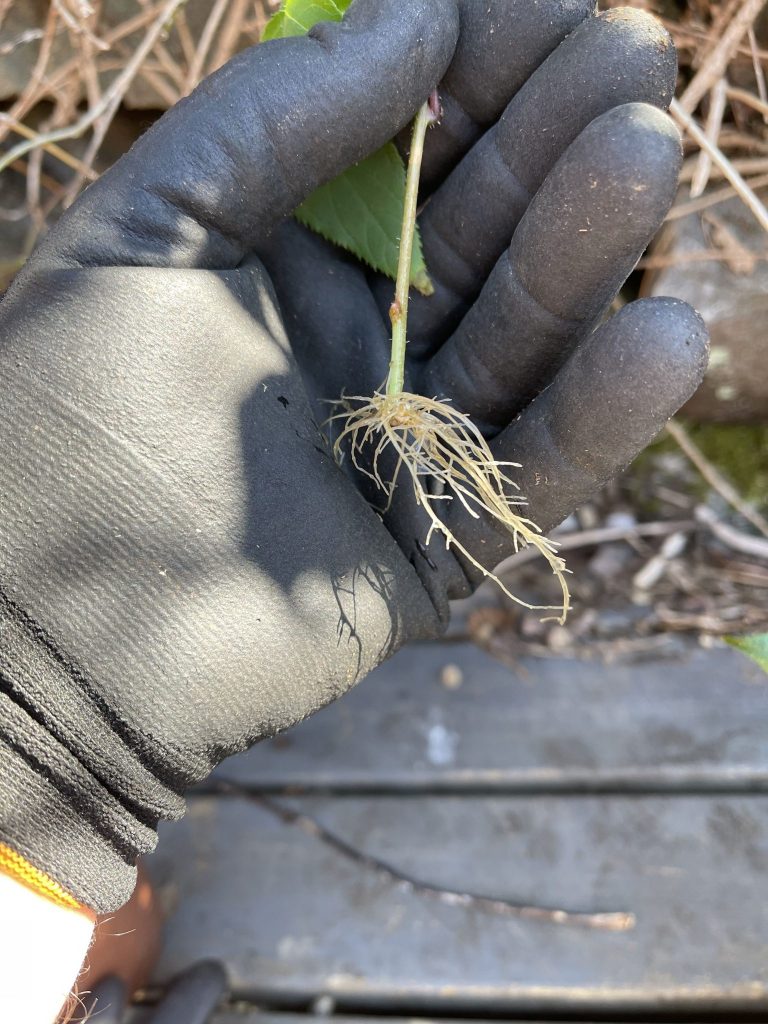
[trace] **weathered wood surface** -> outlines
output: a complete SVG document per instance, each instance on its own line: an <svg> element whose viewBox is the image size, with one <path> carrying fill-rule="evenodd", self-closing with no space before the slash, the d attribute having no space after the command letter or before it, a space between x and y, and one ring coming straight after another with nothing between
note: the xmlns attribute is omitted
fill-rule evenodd
<svg viewBox="0 0 768 1024"><path fill-rule="evenodd" d="M287 734L223 763L216 775L262 789L294 786L309 790L450 790L547 791L581 789L657 790L750 788L768 791L768 680L753 663L729 650L695 651L686 660L608 667L591 663L525 659L516 673L468 644L423 644L403 651L342 699ZM457 665L464 679L459 689L447 690L440 678L446 665Z"/></svg>
<svg viewBox="0 0 768 1024"><path fill-rule="evenodd" d="M730 1009L753 1005L768 1009L768 908L764 897L768 855L768 798L760 797L394 797L302 798L290 802L364 854L379 858L411 877L451 889L575 911L630 911L638 915L635 929L619 933L524 919L442 899L401 883L243 798L194 797L186 821L164 829L153 872L178 906L170 921L161 975L164 979L199 957L214 956L226 961L237 994L276 1004L328 992L345 1005L386 1005L439 1013L440 1006L525 1012L567 1008L644 1009L667 1005Z"/></svg>
<svg viewBox="0 0 768 1024"><path fill-rule="evenodd" d="M233 1009L224 1009L215 1014L207 1024L312 1024L382 1024L381 1017L336 1016L329 1018L285 1013L275 1014L265 1013L259 1010L242 1007ZM444 1021L437 1018L419 1017L416 1022L412 1019L387 1017L386 1024L481 1024L477 1020L454 1018ZM124 1024L153 1024L151 1009L137 1008L130 1013ZM527 1021L517 1020L513 1024L547 1024L547 1021ZM643 1024L643 1021L635 1020L632 1024ZM618 1024L604 1021L600 1024ZM693 1020L686 1024L697 1024ZM586 1020L580 1024L590 1024Z"/></svg>
<svg viewBox="0 0 768 1024"><path fill-rule="evenodd" d="M731 651L694 652L688 660L622 667L528 659L516 673L465 644L438 644L406 650L350 695L292 732L222 766L207 790L193 794L185 821L162 828L160 849L149 863L171 909L160 982L203 956L225 961L237 996L261 1005L293 1009L327 993L348 1013L372 1009L397 1014L507 1014L553 1016L666 1012L768 1012L768 685L758 669ZM447 898L421 885L576 913L624 911L637 915L634 929L616 932L526 917L470 899ZM457 690L442 685L442 669L458 665L464 680Z"/></svg>

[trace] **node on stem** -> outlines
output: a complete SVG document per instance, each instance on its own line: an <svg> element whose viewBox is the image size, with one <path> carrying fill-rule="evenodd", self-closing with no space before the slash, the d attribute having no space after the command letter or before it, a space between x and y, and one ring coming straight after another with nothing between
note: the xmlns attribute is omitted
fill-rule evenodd
<svg viewBox="0 0 768 1024"><path fill-rule="evenodd" d="M345 410L330 419L343 422L333 450L339 463L347 450L356 469L373 480L391 502L399 478L405 469L417 502L429 518L427 545L436 531L482 574L494 580L511 600L527 608L559 611L558 621L563 622L571 605L564 560L557 554L556 544L542 536L536 524L515 512L526 500L511 493L517 486L505 471L519 464L496 462L485 438L469 418L446 402L404 391L407 320L412 249L416 220L419 181L426 131L440 116L438 95L434 92L415 119L408 169L395 298L390 309L392 340L389 374L384 388L369 397L344 397L337 403ZM455 537L438 513L438 501L459 500L472 517L489 516L511 534L515 549L532 544L548 562L562 589L562 603L558 606L535 606L516 596ZM396 461L391 479L385 481L379 469L385 451L393 453Z"/></svg>

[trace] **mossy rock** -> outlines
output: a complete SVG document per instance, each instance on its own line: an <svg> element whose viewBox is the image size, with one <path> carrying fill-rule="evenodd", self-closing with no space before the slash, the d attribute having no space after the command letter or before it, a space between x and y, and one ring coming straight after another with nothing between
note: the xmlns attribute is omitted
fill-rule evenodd
<svg viewBox="0 0 768 1024"><path fill-rule="evenodd" d="M743 497L761 511L768 512L768 424L751 425L707 423L687 423L686 428L692 439L706 457L733 485ZM663 433L635 462L629 471L627 481L632 489L645 496L648 511L659 512L653 499L653 489L643 484L653 472L658 455L681 453L675 441ZM690 476L681 476L677 481L677 488L704 501L710 492L709 484L693 468Z"/></svg>

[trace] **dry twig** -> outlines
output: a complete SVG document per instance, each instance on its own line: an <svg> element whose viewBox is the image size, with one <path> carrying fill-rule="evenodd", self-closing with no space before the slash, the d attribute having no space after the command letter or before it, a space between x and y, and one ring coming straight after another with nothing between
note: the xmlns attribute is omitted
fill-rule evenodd
<svg viewBox="0 0 768 1024"><path fill-rule="evenodd" d="M594 529L552 534L552 538L559 551L564 551L603 544L649 537L664 537L680 532L689 532L695 529L696 523L692 520L679 520L636 524L629 527L599 527ZM515 570L536 558L536 551L528 548L524 548L502 562L496 571L499 576Z"/></svg>
<svg viewBox="0 0 768 1024"><path fill-rule="evenodd" d="M720 261L726 263L731 262L735 263L745 258L745 248L715 248L704 250L698 250L687 252L678 252L668 255L651 256L641 259L637 265L637 269L660 269L688 264ZM768 251L762 253L750 251L749 259L755 263L768 262Z"/></svg>
<svg viewBox="0 0 768 1024"><path fill-rule="evenodd" d="M768 561L768 541L744 533L718 520L713 511L705 506L699 506L695 511L696 520L704 525L720 540L735 551Z"/></svg>
<svg viewBox="0 0 768 1024"><path fill-rule="evenodd" d="M768 521L742 498L733 486L704 455L680 423L672 420L667 424L666 430L714 490L765 537L768 537Z"/></svg>
<svg viewBox="0 0 768 1024"><path fill-rule="evenodd" d="M748 38L752 55L753 68L757 85L759 98L763 106L763 117L764 123L768 124L768 89L766 86L765 74L758 55L758 49L754 26L750 26L748 33Z"/></svg>
<svg viewBox="0 0 768 1024"><path fill-rule="evenodd" d="M768 172L768 158L761 156L757 157L744 157L731 159L729 164L741 174L760 175ZM681 183L689 182L692 178L695 171L695 161L688 160L684 164L680 176ZM712 169L711 178L721 180L727 178L721 167L716 164Z"/></svg>
<svg viewBox="0 0 768 1024"><path fill-rule="evenodd" d="M697 199L679 203L673 206L666 218L667 222L676 220L694 213L700 212L737 196L736 190L731 186L727 186L714 191L711 191ZM748 183L753 192L768 186L768 173L749 180Z"/></svg>
<svg viewBox="0 0 768 1024"><path fill-rule="evenodd" d="M768 101L761 96L757 96L744 89L735 87L728 85L726 88L726 93L729 100L743 103L762 114L768 124Z"/></svg>
<svg viewBox="0 0 768 1024"><path fill-rule="evenodd" d="M700 69L683 92L678 101L682 113L690 116L704 97L724 74L726 69L736 50L765 4L765 0L742 0L738 9ZM713 29L718 30L717 24Z"/></svg>
<svg viewBox="0 0 768 1024"><path fill-rule="evenodd" d="M210 60L208 70L212 72L224 64L235 51L242 32L250 2L250 0L233 0L229 13L222 26L214 53Z"/></svg>
<svg viewBox="0 0 768 1024"><path fill-rule="evenodd" d="M705 128L705 133L711 144L715 146L721 131L727 103L727 79L723 77L713 85L710 95L710 105ZM708 183L712 165L712 158L709 152L702 149L699 154L698 164L690 188L691 199L700 198Z"/></svg>
<svg viewBox="0 0 768 1024"><path fill-rule="evenodd" d="M98 176L95 171L73 155L55 144L50 142L42 145L45 150L60 161L91 180L95 180ZM40 136L24 124L15 120L10 114L0 114L0 125L8 124L14 132L30 140L37 140Z"/></svg>
<svg viewBox="0 0 768 1024"><path fill-rule="evenodd" d="M670 108L671 112L681 125L701 148L708 153L713 163L720 167L724 175L729 181L739 196L752 212L764 230L768 233L768 210L762 202L752 190L733 164L723 153L720 148L712 144L700 127L677 100L673 100Z"/></svg>
<svg viewBox="0 0 768 1024"><path fill-rule="evenodd" d="M202 32L192 61L189 67L184 85L184 92L188 93L197 85L202 76L208 54L219 26L229 4L230 0L215 0Z"/></svg>
<svg viewBox="0 0 768 1024"><path fill-rule="evenodd" d="M146 57L150 52L174 13L187 0L167 0L156 19L150 26L141 42L137 47L131 59L103 95L100 102L94 107L90 109L75 123L66 127L38 134L34 139L30 139L14 147L0 159L0 172L17 159L29 152L44 145L78 137L85 133L95 122L104 116L112 117Z"/></svg>

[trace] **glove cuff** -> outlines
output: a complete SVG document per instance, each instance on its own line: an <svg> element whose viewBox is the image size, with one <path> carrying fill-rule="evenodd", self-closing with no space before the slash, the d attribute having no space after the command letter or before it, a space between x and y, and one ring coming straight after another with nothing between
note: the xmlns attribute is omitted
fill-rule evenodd
<svg viewBox="0 0 768 1024"><path fill-rule="evenodd" d="M86 909L57 882L49 876L32 865L15 850L0 841L0 874L12 879L56 905L68 909L81 911Z"/></svg>
<svg viewBox="0 0 768 1024"><path fill-rule="evenodd" d="M71 895L78 903L98 913L113 912L129 899L135 884L135 859L155 848L157 819L181 817L184 806L182 797L150 773L87 694L87 680L65 658L40 628L0 590L0 810L0 841Z"/></svg>

